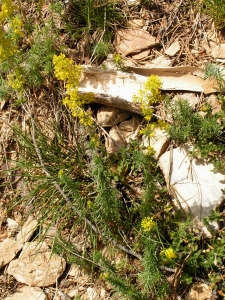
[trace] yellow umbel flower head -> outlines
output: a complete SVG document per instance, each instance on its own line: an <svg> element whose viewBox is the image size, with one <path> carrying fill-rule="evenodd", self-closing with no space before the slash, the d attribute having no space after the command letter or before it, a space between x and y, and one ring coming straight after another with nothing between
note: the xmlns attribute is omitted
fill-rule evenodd
<svg viewBox="0 0 225 300"><path fill-rule="evenodd" d="M170 248L162 250L160 253L160 255L165 257L167 260L171 260L176 258L177 257L175 252L174 252L173 248L170 247Z"/></svg>
<svg viewBox="0 0 225 300"><path fill-rule="evenodd" d="M156 228L156 222L154 222L152 217L146 217L142 220L141 224L141 228L142 227L144 232L150 232L155 226Z"/></svg>

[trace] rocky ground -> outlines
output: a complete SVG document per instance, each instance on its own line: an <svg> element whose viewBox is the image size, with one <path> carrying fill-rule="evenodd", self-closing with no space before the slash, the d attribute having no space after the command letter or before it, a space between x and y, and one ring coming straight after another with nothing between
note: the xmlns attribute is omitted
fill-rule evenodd
<svg viewBox="0 0 225 300"><path fill-rule="evenodd" d="M175 102L178 97L188 100L192 108L199 108L204 103L209 103L214 114L221 109L221 103L217 97L217 88L214 82L206 81L201 69L209 62L218 63L222 66L225 62L225 40L221 32L215 28L213 21L207 15L196 13L185 8L182 1L156 1L157 5L150 10L139 5L138 1L127 1L125 5L129 18L127 28L117 28L113 45L116 53L120 53L123 59L123 65L129 69L138 76L144 76L149 73L158 75L164 82L163 89ZM68 264L63 257L50 253L51 239L55 234L55 228L48 229L45 239L42 243L30 241L36 229L37 222L34 217L28 217L25 223L21 219L21 213L17 211L7 212L5 208L6 197L2 196L0 203L0 299L13 300L32 299L53 299L58 300L81 299L86 300L109 299L121 299L113 294L111 287L102 278L92 278L92 274L87 274L80 266ZM195 171L194 179L189 176L190 160L187 156L187 151L186 147L169 148L170 142L164 130L159 130L150 143L155 150L155 154L164 175L167 185L173 187L172 194L179 203L183 203L183 210L188 205L194 219L199 213L199 206L196 209L194 197L199 195L197 184L207 187L201 191L201 219L210 213L208 209L221 204L223 196L221 190L225 188L224 175L219 173L212 173L213 165L194 161L192 167ZM120 147L129 144L130 138L135 136L143 119L137 107L121 109L121 104L108 106L107 97L102 97L96 105L96 120L101 127L105 134L104 140L106 149L109 154L115 153ZM10 127L21 118L21 114L6 102L2 101L0 114L1 134L1 149L3 156L9 153L13 155L15 145L11 145ZM177 299L217 299L207 281L199 280L194 283L186 293ZM75 58L79 57L80 62L90 66L98 67L97 62L93 61L92 57L87 57L83 50L86 46L84 38L76 45L77 49L67 48L68 56L72 58L76 49ZM112 59L112 54L100 64L110 71L117 69ZM35 110L43 123L49 111L43 106ZM124 84L125 94L119 97L129 102L126 91L129 87L129 82ZM195 226L210 238L210 234L200 223ZM119 252L114 257L114 262L119 262L126 254ZM80 235L77 242L82 249L84 236ZM82 88L90 91L91 87L84 80ZM19 174L13 184L23 184ZM112 92L105 89L104 94L110 98ZM163 117L163 113L158 106L156 114ZM142 140L143 145L147 148L150 141ZM14 187L6 191L13 196ZM7 169L6 163L2 163L2 170ZM93 91L97 94L102 94L101 90ZM175 163L171 167L171 155ZM114 76L122 76L118 71ZM179 185L179 181L183 181L184 185ZM39 98L47 96L40 94ZM94 70L87 72L87 76ZM118 98L116 94L112 97Z"/></svg>

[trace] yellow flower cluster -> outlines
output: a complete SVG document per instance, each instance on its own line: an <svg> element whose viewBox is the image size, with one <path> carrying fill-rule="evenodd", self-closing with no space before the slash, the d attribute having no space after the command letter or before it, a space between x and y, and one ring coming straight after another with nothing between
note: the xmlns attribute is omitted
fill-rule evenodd
<svg viewBox="0 0 225 300"><path fill-rule="evenodd" d="M90 210L93 206L93 202L90 200L88 200L87 202L87 206Z"/></svg>
<svg viewBox="0 0 225 300"><path fill-rule="evenodd" d="M142 227L144 232L150 232L155 226L156 228L156 222L154 222L152 217L146 217L142 220L141 224L141 228Z"/></svg>
<svg viewBox="0 0 225 300"><path fill-rule="evenodd" d="M167 130L168 128L168 124L165 122L161 120L158 120L158 122L155 122L147 124L146 126L139 131L141 133L139 134L150 136L148 137L153 137L155 133L155 129L158 128Z"/></svg>
<svg viewBox="0 0 225 300"><path fill-rule="evenodd" d="M158 76L154 75L150 75L152 76L149 76L142 89L138 91L138 95L134 95L133 100L134 102L139 104L145 119L148 121L150 121L152 117L153 109L151 106L156 103L160 102L163 98L161 93L160 90L162 86L162 83Z"/></svg>
<svg viewBox="0 0 225 300"><path fill-rule="evenodd" d="M64 172L61 168L58 173L58 177L61 178L63 178L64 174Z"/></svg>
<svg viewBox="0 0 225 300"><path fill-rule="evenodd" d="M7 84L13 88L14 89L18 91L22 91L23 89L24 80L23 75L18 72L14 72L16 73L12 73L9 75L8 76Z"/></svg>
<svg viewBox="0 0 225 300"><path fill-rule="evenodd" d="M105 280L109 277L109 274L105 272L106 273L101 273L100 275L100 279Z"/></svg>
<svg viewBox="0 0 225 300"><path fill-rule="evenodd" d="M122 58L120 54L117 53L113 55L113 58L114 62L119 63L123 62L122 61Z"/></svg>
<svg viewBox="0 0 225 300"><path fill-rule="evenodd" d="M165 257L167 260L171 260L176 258L177 257L176 254L172 248L170 246L170 248L162 250L160 253L160 255Z"/></svg>
<svg viewBox="0 0 225 300"><path fill-rule="evenodd" d="M18 51L18 49L17 48L9 37L5 35L5 33L1 28L0 31L0 60L4 60L3 61L11 57L17 53Z"/></svg>
<svg viewBox="0 0 225 300"><path fill-rule="evenodd" d="M16 16L10 19L12 20L9 21L9 25L12 32L12 36L14 36L16 38L22 36L23 34L22 27L23 29L23 24L21 20L18 16Z"/></svg>
<svg viewBox="0 0 225 300"><path fill-rule="evenodd" d="M75 65L73 60L66 58L64 54L61 53L60 55L54 55L53 58L54 71L55 77L59 80L65 81L66 92L68 96L63 99L63 104L67 106L70 110L73 116L79 117L80 123L86 126L91 126L93 123L90 112L86 112L83 108L83 105L87 104L93 101L93 96L91 93L83 95L79 95L78 93L79 81L83 71L83 67L79 65Z"/></svg>
<svg viewBox="0 0 225 300"><path fill-rule="evenodd" d="M17 7L13 2L12 0L3 0L1 5L0 20L0 60L6 60L10 58L15 55L19 51L17 45L17 39L23 34L22 31L23 24L19 16L15 16L13 15ZM5 25L7 26L3 26L3 24Z"/></svg>
<svg viewBox="0 0 225 300"><path fill-rule="evenodd" d="M0 16L0 21L2 22L7 18L11 16L12 16L13 12L17 9L17 7L13 2L12 0L2 0L4 1L0 1L2 2Z"/></svg>
<svg viewBox="0 0 225 300"><path fill-rule="evenodd" d="M96 147L98 147L100 143L100 142L99 138L97 134L94 134L91 138L91 143Z"/></svg>

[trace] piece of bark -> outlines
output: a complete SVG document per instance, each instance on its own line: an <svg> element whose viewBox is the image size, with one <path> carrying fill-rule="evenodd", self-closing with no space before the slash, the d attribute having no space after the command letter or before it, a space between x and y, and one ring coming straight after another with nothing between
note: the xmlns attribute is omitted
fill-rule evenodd
<svg viewBox="0 0 225 300"><path fill-rule="evenodd" d="M108 71L109 70L104 71L98 68L84 67L84 71L80 82L79 93L88 93L92 92L94 95L94 101L101 104L115 107L140 114L142 113L139 105L133 103L133 98L143 86L146 81L148 76L152 74L159 76L162 82L162 90L185 91L202 92L206 94L210 94L217 91L218 87L213 80L204 79L204 75L201 69L196 67L184 66L186 67L180 67L138 68L131 67L127 68L128 73L114 70Z"/></svg>

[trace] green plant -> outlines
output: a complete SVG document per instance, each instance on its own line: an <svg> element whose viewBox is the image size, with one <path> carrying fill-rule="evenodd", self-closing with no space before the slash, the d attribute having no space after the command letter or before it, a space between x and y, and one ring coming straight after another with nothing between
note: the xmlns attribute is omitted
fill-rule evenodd
<svg viewBox="0 0 225 300"><path fill-rule="evenodd" d="M139 276L140 280L143 285L143 288L146 293L150 294L158 299L165 299L165 296L169 294L169 285L165 279L160 269L160 264L161 262L160 257L157 257L157 245L158 244L153 241L149 241L146 237L145 243L145 247L143 257L143 270L140 274Z"/></svg>
<svg viewBox="0 0 225 300"><path fill-rule="evenodd" d="M81 66L61 53L57 40L58 34L65 28L57 29L52 15L46 20L42 19L42 0L38 3L31 1L41 24L35 24L24 12L20 1L16 8L11 0L3 0L1 8L0 19L2 27L0 34L1 83L0 96L5 99L10 96L20 104L25 113L23 128L15 127L10 140L18 146L17 151L18 158L9 172L21 175L27 187L25 196L19 189L15 190L12 201L8 205L8 210L19 209L23 217L24 207L29 205L30 211L38 220L38 234L32 239L40 241L45 238L48 229L53 225L57 227L57 233L52 242L52 251L64 256L69 264L78 264L91 273L93 278L108 282L119 297L132 300L167 299L182 293L185 289L197 276L211 281L213 286L218 287L223 284L224 248L225 242L223 229L210 240L205 240L201 234L195 230L193 222L188 219L184 222L179 221L179 212L175 213L161 172L150 148L145 156L138 140L132 141L113 156L107 155L103 143L102 129L95 124L94 115L85 107L93 100L93 94L83 95L78 94L79 83L83 70ZM224 111L212 116L210 104L205 107L206 114L204 118L198 113L194 112L186 101L166 105L173 120L170 125L158 120L155 110L155 105L164 100L160 91L162 83L157 76L150 76L133 100L140 105L147 124L140 132L152 137L155 127L167 128L173 143L193 143L192 155L210 160L218 167L224 168ZM121 3L110 1L72 0L68 6L71 11L64 11L65 6L62 2L52 3L49 7L63 18L68 18L68 31L72 34L65 43L69 46L83 42L84 56L102 59L111 49L112 29L122 16ZM41 120L35 108L37 104L31 100L34 95L36 100L43 91L51 94L51 98L39 105L49 105L49 119ZM214 76L220 84L220 91L223 92L223 77L216 65L206 68L206 75L210 78ZM106 258L104 249L122 252L123 256L117 265L110 256ZM205 222L207 228L210 220L223 221L223 214L216 210ZM114 53L113 60L118 69L124 70L122 56ZM80 249L74 240L81 232L84 241ZM169 284L167 269L173 274L173 280ZM13 189L16 182L3 184L2 189L8 184ZM30 105L21 104L29 98ZM221 94L221 102L225 102Z"/></svg>
<svg viewBox="0 0 225 300"><path fill-rule="evenodd" d="M194 157L195 156L205 158L213 162L217 169L225 169L224 161L222 156L220 156L224 151L224 114L222 111L212 116L210 109L204 117L197 112L193 112L193 110L187 101L181 99L172 104L168 102L167 106L172 116L173 120L173 124L169 125L168 132L172 140L176 142L183 143L192 143L193 147L192 153Z"/></svg>
<svg viewBox="0 0 225 300"><path fill-rule="evenodd" d="M123 60L120 54L118 53L114 53L116 54L113 54L112 60L118 70L124 71L126 70L126 66L125 68Z"/></svg>
<svg viewBox="0 0 225 300"><path fill-rule="evenodd" d="M204 12L208 15L210 15L218 28L223 28L225 25L224 21L225 13L224 14L225 5L224 0L203 0L201 3L203 12Z"/></svg>
<svg viewBox="0 0 225 300"><path fill-rule="evenodd" d="M88 57L95 54L102 56L104 56L109 52L110 48L110 42L113 38L114 26L117 24L122 24L126 22L126 18L123 12L120 8L116 1L107 1L99 0L101 1L91 0L72 0L66 12L65 17L66 28L72 38L77 39L83 39L85 47L84 52Z"/></svg>
<svg viewBox="0 0 225 300"><path fill-rule="evenodd" d="M100 41L95 45L94 50L94 55L98 58L103 58L107 57L109 53L112 48L111 43L109 42Z"/></svg>

